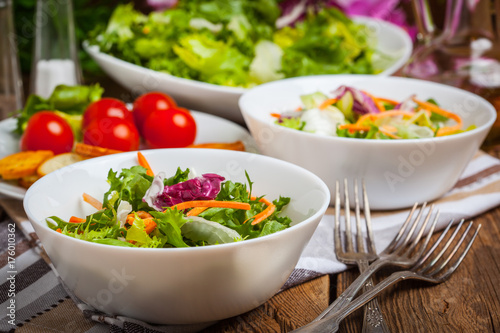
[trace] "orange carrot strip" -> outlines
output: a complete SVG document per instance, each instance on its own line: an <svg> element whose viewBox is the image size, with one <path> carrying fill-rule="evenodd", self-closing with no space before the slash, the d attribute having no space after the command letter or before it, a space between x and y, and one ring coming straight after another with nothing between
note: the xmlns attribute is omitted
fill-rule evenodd
<svg viewBox="0 0 500 333"><path fill-rule="evenodd" d="M395 139L400 139L402 138L386 130L379 128L379 131L389 137Z"/></svg>
<svg viewBox="0 0 500 333"><path fill-rule="evenodd" d="M250 210L250 204L241 202L226 201L208 200L196 200L192 201L186 201L170 207L170 208L174 209L175 208L179 210L183 210L188 208L199 207L209 207L230 208L248 210Z"/></svg>
<svg viewBox="0 0 500 333"><path fill-rule="evenodd" d="M136 215L141 219L143 220L145 228L144 229L148 234L152 232L156 227L157 226L156 222L154 222L152 215L144 211L136 211L138 212L128 214L125 222L131 225L134 223Z"/></svg>
<svg viewBox="0 0 500 333"><path fill-rule="evenodd" d="M379 113L372 113L366 114L360 117L356 123L358 125L360 125L365 121L369 119L374 120L386 117L397 116L404 116L411 117L415 114L412 112L397 109L395 110L390 110Z"/></svg>
<svg viewBox="0 0 500 333"><path fill-rule="evenodd" d="M203 212L204 211L210 207L195 207L185 214L188 216L196 216Z"/></svg>
<svg viewBox="0 0 500 333"><path fill-rule="evenodd" d="M62 233L62 232L61 228L57 228L56 231L57 232Z"/></svg>
<svg viewBox="0 0 500 333"><path fill-rule="evenodd" d="M365 91L361 91L372 99L376 106L379 110L379 111L384 112L385 110L385 108L383 104L378 98L371 94Z"/></svg>
<svg viewBox="0 0 500 333"><path fill-rule="evenodd" d="M157 225L156 222L154 222L152 218L142 220L144 221L145 229L144 229L147 234L149 234L155 229Z"/></svg>
<svg viewBox="0 0 500 333"><path fill-rule="evenodd" d="M271 116L275 118L279 118L282 116L278 113L270 113Z"/></svg>
<svg viewBox="0 0 500 333"><path fill-rule="evenodd" d="M252 221L251 225L255 225L261 222L267 218L275 211L276 207L275 205L271 203L271 204L266 207L263 211L253 216L254 220ZM244 222L245 223L247 220Z"/></svg>
<svg viewBox="0 0 500 333"><path fill-rule="evenodd" d="M252 218L254 219L251 224L252 225L258 224L268 217L275 211L276 207L272 202L267 199L263 197L263 198L259 199L259 202L265 203L267 206L263 211L244 221L243 223L245 223ZM256 200L256 197L252 195L251 200Z"/></svg>
<svg viewBox="0 0 500 333"><path fill-rule="evenodd" d="M370 127L368 126L359 125L355 124L341 124L343 125L339 125L339 129L347 129L351 131L366 131L370 130Z"/></svg>
<svg viewBox="0 0 500 333"><path fill-rule="evenodd" d="M399 102L394 100L382 97L377 97L377 98L380 102L384 102L390 104L395 105L399 104Z"/></svg>
<svg viewBox="0 0 500 333"><path fill-rule="evenodd" d="M98 200L94 198L88 194L84 192L82 196L84 201L88 203L92 206L98 210L101 210L102 208L102 203Z"/></svg>
<svg viewBox="0 0 500 333"><path fill-rule="evenodd" d="M69 220L70 223L82 223L86 221L86 219L80 218L75 216L71 216Z"/></svg>
<svg viewBox="0 0 500 333"><path fill-rule="evenodd" d="M322 110L333 104L337 102L339 100L336 98L330 98L321 103L318 107L318 109Z"/></svg>
<svg viewBox="0 0 500 333"><path fill-rule="evenodd" d="M138 150L137 154L139 165L147 169L147 175L152 176L154 176L154 174L147 160L143 154L139 151Z"/></svg>
<svg viewBox="0 0 500 333"><path fill-rule="evenodd" d="M462 118L456 114L443 109L434 104L427 102L421 101L415 98L411 99L420 106L426 109L436 113L442 115L455 121L456 125L444 127L439 129L436 135L441 136L447 135L457 131L461 129L463 125Z"/></svg>

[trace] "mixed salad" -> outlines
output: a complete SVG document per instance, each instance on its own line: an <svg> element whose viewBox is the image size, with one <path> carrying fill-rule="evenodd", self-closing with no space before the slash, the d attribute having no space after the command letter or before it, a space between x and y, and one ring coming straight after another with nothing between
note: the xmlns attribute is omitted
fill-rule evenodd
<svg viewBox="0 0 500 333"><path fill-rule="evenodd" d="M373 74L377 71L374 61L378 64L390 61L392 57L375 50L376 38L366 26L355 23L335 7L319 2L294 1L295 5L283 9L283 0L221 0L215 1L192 0L178 2L175 7L160 12L154 11L147 15L135 10L132 4L118 5L106 26L97 27L88 38L89 45L97 45L101 51L131 63L179 77L207 82L219 85L239 87L250 87L269 81L296 76L320 74L354 73Z"/></svg>
<svg viewBox="0 0 500 333"><path fill-rule="evenodd" d="M98 210L94 213L83 218L73 216L67 221L53 215L46 220L49 227L65 235L79 239L102 244L129 247L163 248L201 246L228 243L259 237L283 230L290 226L291 218L278 215L291 199L287 197L281 197L271 202L263 196L256 196L252 192L252 183L246 173L248 184L230 181L219 175L210 173L196 176L188 169L182 170L178 168L175 174L168 178L163 171L154 176L149 164L142 154L138 152L139 165L116 172L111 169L108 174L109 190L104 194L102 202L84 193L82 198Z"/></svg>
<svg viewBox="0 0 500 333"><path fill-rule="evenodd" d="M329 95L319 92L300 96L303 105L296 110L279 114L275 113L270 114L275 118L278 125L294 129L322 135L354 138L373 139L416 139L450 135L474 129L474 124L463 130L463 120L459 115L443 109L432 99L424 101L418 99L413 95L402 101L398 101L373 95L368 92L347 86L341 86Z"/></svg>

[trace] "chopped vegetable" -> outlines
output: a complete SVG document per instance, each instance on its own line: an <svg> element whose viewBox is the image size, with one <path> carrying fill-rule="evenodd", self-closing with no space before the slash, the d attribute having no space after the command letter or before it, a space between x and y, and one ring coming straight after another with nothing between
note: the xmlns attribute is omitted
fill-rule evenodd
<svg viewBox="0 0 500 333"><path fill-rule="evenodd" d="M248 184L229 181L216 174L205 174L200 177L192 177L189 169L178 169L174 175L168 178L160 171L154 178L146 173L151 167L139 152L138 163L143 164L126 169L122 169L120 173L110 170L108 176L109 190L104 194L102 203L84 192L83 200L96 208L96 212L83 218L73 216L67 221L55 216L48 217L46 221L50 228L65 235L86 241L113 246L159 248L201 246L229 243L268 235L288 228L292 222L290 218L281 214L285 206L290 202L290 198L280 197L272 202L266 198L252 195L252 182L246 173ZM168 200L163 200L160 211L153 198L166 194L173 194ZM196 200L184 200L194 196ZM206 197L199 197L200 193Z"/></svg>
<svg viewBox="0 0 500 333"><path fill-rule="evenodd" d="M412 96L401 102L388 98L373 95L369 92L346 86L340 86L329 96L320 92L300 96L305 108L299 107L300 111L288 111L281 114L271 113L272 118L276 118L276 124L298 130L324 135L353 138L376 139L415 139L456 134L464 131L462 118L455 113L442 109L432 100L422 101ZM473 130L476 126L469 126L466 130ZM451 120L454 124L448 125Z"/></svg>
<svg viewBox="0 0 500 333"><path fill-rule="evenodd" d="M375 50L376 36L364 25L355 23L333 5L311 1L304 3L300 16L291 18L288 11L282 12L279 0L227 0L215 1L192 0L180 2L173 8L144 15L133 8L132 4L123 4L117 6L106 27L97 27L89 36L89 44L98 46L100 51L131 63L179 77L220 85L248 88L272 80L305 75L351 73L373 74L384 69L374 67L375 58L391 59L392 57Z"/></svg>

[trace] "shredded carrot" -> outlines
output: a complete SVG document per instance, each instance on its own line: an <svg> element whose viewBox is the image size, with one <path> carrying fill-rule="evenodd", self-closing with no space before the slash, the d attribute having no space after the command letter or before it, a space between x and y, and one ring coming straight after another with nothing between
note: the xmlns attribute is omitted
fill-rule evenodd
<svg viewBox="0 0 500 333"><path fill-rule="evenodd" d="M385 135L393 139L400 139L402 138L396 135L395 134L383 129L379 128L379 131Z"/></svg>
<svg viewBox="0 0 500 333"><path fill-rule="evenodd" d="M434 104L427 102L421 101L415 98L412 98L413 101L423 108L431 111L446 117L455 121L456 125L444 127L439 129L436 135L438 136L442 136L446 135L451 134L461 129L463 125L462 118L458 115L443 109Z"/></svg>
<svg viewBox="0 0 500 333"><path fill-rule="evenodd" d="M210 207L195 207L185 214L188 216L196 216L203 212L204 211Z"/></svg>
<svg viewBox="0 0 500 333"><path fill-rule="evenodd" d="M255 225L261 222L267 218L275 211L276 207L272 202L265 198L261 198L260 200L259 198L259 202L265 203L267 206L263 211L244 221L243 223L245 223L249 220L253 218L254 219L251 224L251 225ZM251 197L251 200L256 200L256 197Z"/></svg>
<svg viewBox="0 0 500 333"><path fill-rule="evenodd" d="M302 106L298 106L300 107L297 107L295 111L302 111L303 107L302 109Z"/></svg>
<svg viewBox="0 0 500 333"><path fill-rule="evenodd" d="M392 132L397 132L397 128L395 126L389 125L383 125L378 128L384 131L394 133Z"/></svg>
<svg viewBox="0 0 500 333"><path fill-rule="evenodd" d="M230 208L247 210L251 209L250 204L241 202L228 201L206 200L196 200L192 201L186 201L170 207L170 208L174 209L175 208L179 210L183 210L188 208L199 207L209 207Z"/></svg>
<svg viewBox="0 0 500 333"><path fill-rule="evenodd" d="M88 203L92 206L98 210L100 210L104 207L102 207L102 203L98 200L94 198L88 194L84 192L82 196L84 201Z"/></svg>
<svg viewBox="0 0 500 333"><path fill-rule="evenodd" d="M157 225L155 221L154 223L153 217L152 215L144 211L136 211L138 212L128 214L126 220L126 221L130 226L134 223L136 215L143 220L145 228L145 232L149 234L150 233L155 229Z"/></svg>
<svg viewBox="0 0 500 333"><path fill-rule="evenodd" d="M339 100L336 98L330 98L321 103L318 107L318 109L322 110L327 108L329 106L337 102Z"/></svg>
<svg viewBox="0 0 500 333"><path fill-rule="evenodd" d="M278 113L271 113L270 115L275 118L279 118L282 116Z"/></svg>
<svg viewBox="0 0 500 333"><path fill-rule="evenodd" d="M395 105L399 104L399 102L394 100L382 97L377 97L377 98L380 102L384 102L390 104Z"/></svg>
<svg viewBox="0 0 500 333"><path fill-rule="evenodd" d="M347 129L350 131L369 131L371 127L367 126L360 125L354 124L341 124L343 125L339 125L339 129Z"/></svg>
<svg viewBox="0 0 500 333"><path fill-rule="evenodd" d="M411 117L415 114L412 112L397 109L395 110L391 110L379 113L369 113L364 115L360 117L356 123L358 125L360 125L367 120L371 120L373 121L377 119L386 118L384 117L400 116L404 116Z"/></svg>
<svg viewBox="0 0 500 333"><path fill-rule="evenodd" d="M382 112L386 111L384 106L382 102L380 101L378 97L376 97L373 95L365 91L361 91L365 94L371 98L378 109L378 110Z"/></svg>
<svg viewBox="0 0 500 333"><path fill-rule="evenodd" d="M152 176L154 176L154 174L147 160L143 154L139 151L138 150L137 154L139 165L147 169L147 175Z"/></svg>
<svg viewBox="0 0 500 333"><path fill-rule="evenodd" d="M56 231L57 232L62 233L62 232L61 228L57 228Z"/></svg>
<svg viewBox="0 0 500 333"><path fill-rule="evenodd" d="M71 216L69 220L70 223L82 223L86 221L86 219L80 218L75 216Z"/></svg>

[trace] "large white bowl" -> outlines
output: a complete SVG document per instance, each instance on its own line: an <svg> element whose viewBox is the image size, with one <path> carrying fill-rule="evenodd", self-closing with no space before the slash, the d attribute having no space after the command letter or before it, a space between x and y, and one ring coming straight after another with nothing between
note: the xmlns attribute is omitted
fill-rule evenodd
<svg viewBox="0 0 500 333"><path fill-rule="evenodd" d="M396 209L410 206L417 202L431 201L440 197L453 187L466 166L480 146L496 118L496 112L492 105L484 99L466 91L449 86L413 79L394 77L379 77L360 75L315 76L287 79L261 85L244 94L240 100L239 104L247 125L262 153L294 163L313 172L322 178L333 192L336 180L359 178L365 179L371 207L375 209ZM477 125L476 129L450 136L425 139L399 140L368 140L318 135L279 126L270 114L296 109L301 104L299 96L317 91L329 93L341 85L352 86L369 92L375 95L402 101L413 94L422 100L433 98L443 107L460 115L463 119L465 129L470 125Z"/></svg>
<svg viewBox="0 0 500 333"><path fill-rule="evenodd" d="M306 170L287 162L265 156L243 152L206 149L166 149L142 151L155 171L165 170L168 174L174 174L177 167L195 169L197 174L216 173L234 181L246 182L245 169L254 183L252 193L265 194L267 198L276 199L281 195L291 197L291 201L284 213L292 218L293 226L283 231L260 238L234 243L202 247L157 249L115 247L75 239L56 232L47 227L45 218L55 215L67 220L71 215L84 216L96 211L81 200L82 193L86 192L99 199L108 188L106 178L110 167L116 171L137 164L135 152L106 156L77 163L54 172L42 178L29 188L24 199L24 207L29 218L46 251L64 282L76 296L93 306L108 313L123 315L153 323L170 324L183 324L209 322L241 314L258 306L274 295L282 286L294 268L303 249L309 240L329 204L329 192L327 186L318 177Z"/></svg>
<svg viewBox="0 0 500 333"><path fill-rule="evenodd" d="M238 99L248 89L222 86L176 77L165 73L152 70L119 59L101 52L97 46L90 46L85 42L83 46L85 50L110 77L137 95L147 91L160 91L170 95L182 106L220 116L239 123L243 123L243 119L238 107ZM382 71L378 75L390 75L396 72L410 57L412 50L412 40L404 30L393 24L385 21L363 17L354 17L355 21L365 24L369 30L373 31L377 39L377 49L393 57L390 61L380 62L377 68Z"/></svg>

